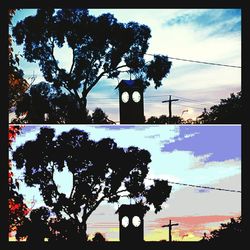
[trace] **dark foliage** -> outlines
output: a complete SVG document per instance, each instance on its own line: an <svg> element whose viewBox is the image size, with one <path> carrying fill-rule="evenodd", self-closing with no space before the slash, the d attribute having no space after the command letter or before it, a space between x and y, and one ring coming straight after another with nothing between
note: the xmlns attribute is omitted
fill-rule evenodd
<svg viewBox="0 0 250 250"><path fill-rule="evenodd" d="M160 181L156 180L150 187L145 187L145 179L149 170L148 165L151 161L150 157L150 153L146 150L131 146L126 149L120 148L113 139L105 138L97 142L90 140L87 133L77 129L73 129L68 132L64 132L56 137L53 129L43 127L40 131L35 141L28 141L23 145L17 148L13 155L13 159L16 163L18 169L24 168L24 179L27 185L31 187L37 185L46 205L52 209L58 219L62 219L65 214L71 219L79 232L86 237L87 220L94 210L105 200L112 203L118 201L121 196L127 195L139 202L143 202L144 206L148 209L150 204L153 204L156 212L160 211L162 203L168 199L171 189L167 181ZM73 183L71 193L67 196L59 191L54 179L54 171L63 171L66 167L70 173L69 178L73 178Z"/></svg>
<svg viewBox="0 0 250 250"><path fill-rule="evenodd" d="M23 224L20 226L18 228L16 236L16 239L19 240L23 237L27 237L27 241L32 243L36 243L43 242L45 238L49 238L50 236L50 232L48 224L48 220L50 213L48 208L44 207L39 207L41 208L33 209L30 214L30 219L26 218Z"/></svg>
<svg viewBox="0 0 250 250"><path fill-rule="evenodd" d="M182 124L184 121L181 117L177 116L172 116L171 118L166 116L167 115L162 115L159 117L152 116L146 120L146 124Z"/></svg>
<svg viewBox="0 0 250 250"><path fill-rule="evenodd" d="M74 96L67 95L60 90L56 90L54 86L46 82L40 82L40 83L33 85L30 89L29 93L25 93L21 101L17 103L17 107L15 112L18 117L11 122L14 123L31 123L35 124L50 123L79 123L79 115L77 103L75 101ZM84 122L87 123L91 123L91 118L86 109L86 111Z"/></svg>
<svg viewBox="0 0 250 250"><path fill-rule="evenodd" d="M100 233L98 232L96 233L95 234L95 235L92 240L93 242L102 243L100 242L105 242L106 241L105 237Z"/></svg>
<svg viewBox="0 0 250 250"><path fill-rule="evenodd" d="M72 99L77 109L79 122L86 122L86 115L87 95L96 85L102 77L114 78L118 77L122 68L129 68L130 73L139 79L143 80L145 88L150 85L150 79L154 82L156 88L161 86L161 81L169 72L171 65L167 56L156 55L152 61L146 63L144 56L148 48L148 41L151 36L149 27L134 22L124 23L120 23L112 14L108 13L97 17L89 15L88 9L61 9L56 11L53 9L38 9L36 16L30 16L17 23L13 30L13 35L18 45L24 44L24 56L28 62L38 62L44 77L49 83L52 83L57 90L65 90ZM59 63L55 57L54 51L56 47L62 48L66 43L72 51L72 63L69 69L60 68ZM64 100L65 104L68 100Z"/></svg>
<svg viewBox="0 0 250 250"><path fill-rule="evenodd" d="M230 243L240 242L238 243L243 242L243 227L242 218L240 217L236 219L232 218L231 218L230 222L226 223L222 223L220 229L211 231L210 236L208 236L205 234L203 239L202 240L202 241L211 242L221 243L225 243L232 242Z"/></svg>
<svg viewBox="0 0 250 250"><path fill-rule="evenodd" d="M17 102L17 107L15 112L18 118L13 119L11 123L31 123L35 124L48 123L79 123L79 115L77 105L73 97L61 92L60 90L56 90L51 84L45 82L41 82L32 86L30 89L29 93L25 93L21 101ZM86 112L84 123L91 124L89 123L102 124L109 124L113 122L107 118L109 117L104 113L102 109L96 108L93 113L92 116L88 114L88 109Z"/></svg>
<svg viewBox="0 0 250 250"><path fill-rule="evenodd" d="M21 225L24 221L25 217L29 212L29 210L27 206L24 202L23 196L19 193L19 182L15 177L12 170L12 163L10 159L9 161L8 176L8 197L9 215L8 219L9 225L9 233L16 230L17 227ZM16 137L21 131L21 127L19 126L9 126L8 137L9 141L8 142L10 152L12 149L11 144L12 144Z"/></svg>
<svg viewBox="0 0 250 250"><path fill-rule="evenodd" d="M101 108L96 108L93 113L92 116L92 123L95 124L110 124L113 122L109 120L107 115L105 114Z"/></svg>
<svg viewBox="0 0 250 250"><path fill-rule="evenodd" d="M236 94L232 93L229 98L225 99L221 99L220 104L212 106L208 112L205 108L204 111L198 118L201 123L205 123L234 124L240 124L243 120L243 110L242 99L242 95L241 91Z"/></svg>
<svg viewBox="0 0 250 250"><path fill-rule="evenodd" d="M12 38L10 34L9 33L8 40L8 81L9 83L8 88L9 106L9 110L16 105L17 102L21 99L22 99L22 96L28 88L29 86L28 82L24 79L24 75L22 70L19 67L19 60L20 56L16 54L13 53L12 42ZM12 19L15 14L16 10L12 9L9 9L8 14L9 12L9 26L12 27Z"/></svg>

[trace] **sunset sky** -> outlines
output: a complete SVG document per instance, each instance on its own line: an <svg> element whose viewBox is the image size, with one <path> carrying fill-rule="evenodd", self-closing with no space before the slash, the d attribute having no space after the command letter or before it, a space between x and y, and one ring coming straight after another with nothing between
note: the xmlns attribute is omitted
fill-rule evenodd
<svg viewBox="0 0 250 250"><path fill-rule="evenodd" d="M112 13L121 22L135 21L147 25L151 28L151 38L149 42L148 54L162 54L174 58L209 62L237 66L241 66L241 9L90 9L90 14L97 16L103 13ZM173 63L169 76L163 80L163 86L156 90L151 86L145 91L145 114L146 118L153 116L168 115L168 107L166 103L162 103L162 101L168 99L168 95L178 98L179 102L174 102L172 107L173 115L181 116L185 119L192 118L194 119L201 114L204 108L208 109L213 105L219 103L221 98L228 98L231 93L235 93L241 90L241 68L225 67L187 62L174 59L170 59ZM88 104L87 108L92 112L97 106L102 108L113 121L119 121L118 102L118 93L115 89L120 79L129 79L128 74L124 73L119 77L121 78L112 80L102 79L88 96ZM38 66L38 63L28 63L21 57L20 68L23 69L26 78L32 77L33 73L36 77L35 83L44 80ZM72 52L66 45L61 49L55 49L56 53L56 57L60 63L59 65L69 70L72 59ZM17 11L13 19L14 25L25 17L36 13L36 9L26 9ZM22 54L22 46L14 46L15 52ZM149 56L144 57L148 60L153 58Z"/></svg>
<svg viewBox="0 0 250 250"><path fill-rule="evenodd" d="M147 186L152 183L152 178L164 179L172 182L241 191L241 125L222 126L218 125L198 126L177 126L173 125L143 126L120 126L112 125L108 126L60 125L47 125L55 129L57 135L74 127L85 131L89 134L89 138L96 141L108 137L113 138L119 147L126 148L133 145L150 151L152 161L149 165L150 170L146 182ZM151 210L145 215L144 240L151 241L168 240L168 229L160 227L171 219L173 223L179 223L179 226L173 228L172 234L173 240L184 241L193 241L200 240L204 232L208 233L212 230L219 228L220 223L227 221L232 217L241 216L241 193L186 186L175 184L171 184L173 188L169 198L160 212L156 214ZM102 203L89 218L87 232L90 236L97 232L103 233L108 240L115 241L119 239L118 217L115 213L119 205L131 203L128 199L124 198L117 204ZM41 126L28 125L23 128L21 133L13 144L13 150L28 140L34 140ZM44 204L36 187L28 189L24 183L20 183L20 190L29 206L34 199L36 208ZM56 172L55 179L60 191L69 194L72 184L72 175L65 169L62 173ZM17 171L13 165L14 177L22 177L22 170Z"/></svg>

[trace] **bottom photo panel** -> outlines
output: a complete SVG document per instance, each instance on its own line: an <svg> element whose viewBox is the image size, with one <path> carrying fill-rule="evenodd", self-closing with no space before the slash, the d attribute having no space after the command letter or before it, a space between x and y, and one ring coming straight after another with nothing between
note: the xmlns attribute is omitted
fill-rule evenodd
<svg viewBox="0 0 250 250"><path fill-rule="evenodd" d="M241 203L241 125L154 125L150 126L140 125L107 125L25 125L19 126L9 125L9 191L8 195L9 213L9 241L43 242L48 241L75 241L82 245L109 242L115 244L137 242L172 245L178 242L219 242L238 241L242 238Z"/></svg>

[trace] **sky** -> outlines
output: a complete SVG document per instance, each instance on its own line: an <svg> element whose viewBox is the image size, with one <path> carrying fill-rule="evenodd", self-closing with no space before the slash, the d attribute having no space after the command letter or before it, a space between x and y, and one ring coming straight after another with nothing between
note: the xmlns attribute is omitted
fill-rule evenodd
<svg viewBox="0 0 250 250"><path fill-rule="evenodd" d="M90 14L97 16L107 12L111 13L121 22L135 21L150 26L152 36L149 41L149 45L148 54L162 54L173 58L177 58L237 66L241 67L241 9L89 9ZM156 90L152 85L144 92L144 113L147 119L152 116L168 115L168 104L161 102L168 99L169 95L180 100L172 104L172 115L182 116L185 119L194 119L201 114L204 108L208 109L214 105L219 104L220 100L230 97L230 93L235 93L241 91L241 68L226 67L194 63L173 59L171 59L172 65L169 75L163 81L163 85ZM120 79L129 79L129 75L122 73L119 79L107 79L103 78L95 87L88 97L88 104L87 108L92 112L97 106L102 108L112 121L119 122L119 108L118 93L115 89ZM21 57L20 66L28 79L34 74L36 77L34 84L44 80L39 69L38 63L28 63ZM59 65L69 70L72 59L72 52L66 45L61 49L55 49L55 57L60 61ZM27 16L36 14L36 9L25 9L17 11L13 19L13 25ZM22 46L14 46L14 52L22 54ZM145 59L152 60L151 56L145 56Z"/></svg>
<svg viewBox="0 0 250 250"><path fill-rule="evenodd" d="M194 187L177 184L178 183L241 191L241 125L213 125L193 126L161 125L148 126L92 125L47 125L54 128L57 136L64 131L68 131L74 127L83 130L89 134L89 138L96 141L108 137L114 139L118 146L125 148L133 146L148 150L151 155L151 163L149 163L149 171L146 182L147 186L152 184L152 179L164 179L169 181L172 186L172 190L167 202L163 203L163 209L156 214L152 209L144 216L144 240L151 241L168 240L168 230L160 226L168 223L170 219L179 226L173 228L172 235L174 241L196 241L201 239L204 234L220 227L220 223L227 222L233 217L241 216L241 192L222 191L198 187ZM92 237L95 232L101 232L110 241L119 241L119 231L118 216L115 212L120 205L134 203L123 197L117 204L102 203L89 218L87 233ZM19 192L24 195L25 202L30 206L35 201L34 208L44 205L37 187L28 188L21 180ZM22 130L21 134L17 136L16 140L12 145L13 150L29 140L34 140L40 129L40 125L26 125ZM69 194L72 186L72 175L65 169L63 172L55 172L55 181L59 187L59 191ZM16 178L22 178L22 170L16 170L13 164L13 171Z"/></svg>

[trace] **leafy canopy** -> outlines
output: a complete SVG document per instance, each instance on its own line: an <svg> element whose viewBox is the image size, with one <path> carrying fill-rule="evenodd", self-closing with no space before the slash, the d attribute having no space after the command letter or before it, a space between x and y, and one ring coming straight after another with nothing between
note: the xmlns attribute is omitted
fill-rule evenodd
<svg viewBox="0 0 250 250"><path fill-rule="evenodd" d="M30 62L38 62L41 70L46 81L53 83L56 88L67 90L69 94L73 96L76 103L86 108L86 96L99 81L104 76L111 78L118 77L122 68L125 68L143 82L145 88L150 85L151 79L155 84L156 88L162 85L161 81L169 72L171 65L167 56L155 55L153 60L149 62L145 61L144 56L149 46L148 41L152 35L149 27L145 25L141 25L135 22L121 23L110 13L103 14L97 17L90 15L88 9L61 9L56 11L53 9L38 9L36 15L27 17L23 20L17 23L13 30L13 35L16 40L16 44L24 44L24 57ZM62 48L66 44L72 51L71 65L68 69L59 67L59 62L55 57L55 47Z"/></svg>
<svg viewBox="0 0 250 250"><path fill-rule="evenodd" d="M8 176L8 188L9 192L8 193L9 218L9 233L10 233L16 230L18 226L22 225L24 221L25 217L29 212L29 208L27 206L24 202L23 196L18 192L19 187L19 183L17 179L15 177L12 170L12 163L10 159L9 161ZM8 131L8 138L9 150L12 151L12 149L11 145L16 138L16 136L21 133L21 128L20 126L16 126L10 125Z"/></svg>
<svg viewBox="0 0 250 250"><path fill-rule="evenodd" d="M77 109L77 106L72 97L55 88L52 84L45 82L41 82L30 87L30 91L24 94L22 100L18 102L15 112L17 117L11 121L16 124L21 123L36 123L40 124L45 122L48 123L79 123L79 113ZM96 108L92 114L92 116L88 114L88 110L86 108L86 116L85 123L104 124L115 123L109 119L102 109ZM45 119L45 113L46 115L46 122Z"/></svg>
<svg viewBox="0 0 250 250"><path fill-rule="evenodd" d="M225 99L221 99L220 103L217 105L212 106L208 112L205 108L203 113L198 117L201 122L206 123L217 123L230 124L228 123L238 124L242 122L243 120L243 110L242 97L242 93L241 91L235 94L231 93L229 98Z"/></svg>
<svg viewBox="0 0 250 250"><path fill-rule="evenodd" d="M8 72L8 80L9 86L8 84L9 104L9 110L16 105L18 101L22 98L22 96L28 88L29 87L29 83L24 79L24 75L22 70L19 67L19 57L18 55L13 53L12 42L12 37L9 33L8 40L8 67L9 65ZM12 24L12 19L15 14L16 10L12 9L11 8L8 12L9 16L9 25L11 28Z"/></svg>
<svg viewBox="0 0 250 250"><path fill-rule="evenodd" d="M167 181L155 180L153 184L148 188L145 184L145 179L149 171L148 165L151 161L151 154L146 150L131 146L126 149L117 146L116 142L112 139L108 138L104 138L98 141L91 140L86 132L77 129L73 129L68 132L64 132L56 137L54 129L43 127L34 141L28 141L23 145L17 148L13 154L13 158L16 163L17 168L24 168L24 180L29 187L38 186L44 200L45 204L51 208L59 219L66 215L80 224L85 222L90 215L99 205L102 201L113 202L117 202L119 198L125 195L143 204L148 210L151 203L154 207L156 212L160 211L162 203L168 199L171 189ZM62 172L65 168L71 173L72 183L71 193L67 195L59 191L54 178L55 171Z"/></svg>

